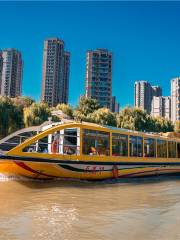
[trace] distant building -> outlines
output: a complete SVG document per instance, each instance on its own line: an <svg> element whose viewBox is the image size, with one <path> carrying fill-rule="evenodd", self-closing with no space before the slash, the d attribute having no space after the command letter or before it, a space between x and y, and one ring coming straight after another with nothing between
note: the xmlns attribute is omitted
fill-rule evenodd
<svg viewBox="0 0 180 240"><path fill-rule="evenodd" d="M86 97L90 97L98 100L99 104L104 107L111 109L112 91L112 53L110 52L106 49L98 49L96 50L91 50L87 51L86 58L86 76L85 91L85 95Z"/></svg>
<svg viewBox="0 0 180 240"><path fill-rule="evenodd" d="M157 97L162 96L162 88L159 86L152 86L152 99L154 96Z"/></svg>
<svg viewBox="0 0 180 240"><path fill-rule="evenodd" d="M68 100L69 87L69 83L70 67L70 53L68 52L64 52L64 68L63 72L64 70L63 75L63 85L62 100L63 103L67 104L69 99Z"/></svg>
<svg viewBox="0 0 180 240"><path fill-rule="evenodd" d="M151 86L151 84L149 82L145 81L136 81L134 87L134 103L135 107L138 107L144 110L149 114L151 113L151 105L153 96L159 97L157 96L162 96L162 89L158 86Z"/></svg>
<svg viewBox="0 0 180 240"><path fill-rule="evenodd" d="M135 81L134 92L134 97L135 107L139 107L140 108L147 111L147 113L150 113L151 111L151 103L152 95L151 90L152 92L151 85L146 81L137 81L136 83Z"/></svg>
<svg viewBox="0 0 180 240"><path fill-rule="evenodd" d="M0 95L4 96L13 97L21 96L22 94L22 77L23 65L21 53L18 50L14 49L6 49L2 51L0 58L0 70L1 74L0 81Z"/></svg>
<svg viewBox="0 0 180 240"><path fill-rule="evenodd" d="M180 120L180 77L178 77L171 80L171 119L174 123L176 120Z"/></svg>
<svg viewBox="0 0 180 240"><path fill-rule="evenodd" d="M119 103L116 101L116 97L114 95L112 98L112 104L111 111L114 112L119 113L120 107Z"/></svg>
<svg viewBox="0 0 180 240"><path fill-rule="evenodd" d="M169 120L171 119L171 98L169 97L159 96L161 97L153 97L152 102L152 106L151 115L155 117L160 116L158 117L163 117Z"/></svg>
<svg viewBox="0 0 180 240"><path fill-rule="evenodd" d="M2 76L3 62L2 53L0 50L0 96L1 94L1 88L2 80Z"/></svg>
<svg viewBox="0 0 180 240"><path fill-rule="evenodd" d="M48 103L49 106L55 106L60 103L67 103L68 99L69 74L70 55L69 53L64 51L64 41L57 38L50 38L44 41L43 60L43 69L42 90L42 98L41 96L42 101Z"/></svg>

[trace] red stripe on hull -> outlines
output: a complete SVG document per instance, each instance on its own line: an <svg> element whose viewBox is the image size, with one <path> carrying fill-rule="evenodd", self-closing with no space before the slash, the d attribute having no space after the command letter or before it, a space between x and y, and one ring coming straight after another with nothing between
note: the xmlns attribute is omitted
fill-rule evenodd
<svg viewBox="0 0 180 240"><path fill-rule="evenodd" d="M20 167L32 173L34 173L38 175L47 176L45 177L55 178L55 176L50 175L39 172L31 168L24 163L22 162L18 162L14 161L14 163L18 165Z"/></svg>

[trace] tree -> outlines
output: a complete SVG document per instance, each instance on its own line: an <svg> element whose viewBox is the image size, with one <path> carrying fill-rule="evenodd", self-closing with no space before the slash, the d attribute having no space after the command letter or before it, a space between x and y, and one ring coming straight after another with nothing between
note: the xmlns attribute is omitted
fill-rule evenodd
<svg viewBox="0 0 180 240"><path fill-rule="evenodd" d="M180 121L178 119L175 123L175 127L174 128L175 132L180 133Z"/></svg>
<svg viewBox="0 0 180 240"><path fill-rule="evenodd" d="M61 110L63 113L67 115L71 118L73 117L73 108L68 104L58 104L56 107L57 110Z"/></svg>
<svg viewBox="0 0 180 240"><path fill-rule="evenodd" d="M11 98L12 102L16 105L19 106L23 107L22 108L31 106L33 102L34 103L35 102L31 97L21 96L15 98Z"/></svg>
<svg viewBox="0 0 180 240"><path fill-rule="evenodd" d="M47 118L51 116L51 112L47 104L43 103L34 103L29 107L24 108L24 122L26 127L35 125L39 125L43 123L43 122L48 120L49 119Z"/></svg>
<svg viewBox="0 0 180 240"><path fill-rule="evenodd" d="M90 113L90 117L91 121L102 125L115 126L117 125L116 118L115 114L110 111L109 109L105 108L101 108L95 111L91 114Z"/></svg>
<svg viewBox="0 0 180 240"><path fill-rule="evenodd" d="M0 97L0 138L4 137L9 134L23 127L24 126L23 121L23 112L21 107L15 105L10 98L6 97Z"/></svg>
<svg viewBox="0 0 180 240"><path fill-rule="evenodd" d="M121 110L119 114L117 114L117 126L121 128L123 128L140 131L153 132L168 132L173 131L173 127L174 129L172 122L166 119L159 117L153 117L147 114L146 111L144 111L138 108L127 107L122 110Z"/></svg>
<svg viewBox="0 0 180 240"><path fill-rule="evenodd" d="M100 108L100 106L97 100L95 99L90 98L83 96L80 99L79 104L76 108L73 114L74 118L77 120L90 121L90 114L94 112L95 111Z"/></svg>

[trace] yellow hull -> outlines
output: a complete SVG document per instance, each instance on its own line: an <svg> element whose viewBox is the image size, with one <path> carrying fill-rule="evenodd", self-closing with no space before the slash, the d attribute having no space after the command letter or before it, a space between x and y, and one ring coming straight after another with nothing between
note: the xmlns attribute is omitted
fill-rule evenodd
<svg viewBox="0 0 180 240"><path fill-rule="evenodd" d="M71 164L71 162L64 164L58 163L43 163L37 162L19 161L5 160L0 162L0 173L9 176L21 176L36 179L43 179L66 178L74 179L95 180L99 180L117 178L124 178L150 176L164 174L171 174L180 173L180 166L166 166L163 164L157 167L145 166L139 166L134 166L127 168L123 165L118 165L118 170L114 171L113 165L105 165L101 162L94 164L90 165L84 161L84 164L77 164L75 163Z"/></svg>

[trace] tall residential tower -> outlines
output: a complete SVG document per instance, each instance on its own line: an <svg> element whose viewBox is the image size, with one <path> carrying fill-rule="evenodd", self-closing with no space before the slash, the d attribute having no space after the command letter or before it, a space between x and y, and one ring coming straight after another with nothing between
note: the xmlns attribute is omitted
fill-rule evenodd
<svg viewBox="0 0 180 240"><path fill-rule="evenodd" d="M96 50L91 50L87 51L86 58L86 76L85 91L85 95L86 97L90 97L98 100L99 104L103 107L107 107L107 108L111 109L112 103L112 53L110 52L106 49L98 49Z"/></svg>
<svg viewBox="0 0 180 240"><path fill-rule="evenodd" d="M171 119L171 99L168 95L167 97L162 96L158 97L154 96L152 100L152 104L151 115L155 117L163 117L169 120Z"/></svg>
<svg viewBox="0 0 180 240"><path fill-rule="evenodd" d="M1 88L2 80L2 76L3 62L2 53L0 50L0 96L1 94Z"/></svg>
<svg viewBox="0 0 180 240"><path fill-rule="evenodd" d="M18 50L14 49L4 49L0 55L0 71L1 75L0 80L0 95L4 96L13 97L21 96L22 92L22 76L23 66L21 53Z"/></svg>
<svg viewBox="0 0 180 240"><path fill-rule="evenodd" d="M70 69L70 52L66 52L68 51L64 52L64 68L63 72L64 70L63 75L63 87L62 98L62 102L67 104L68 102L69 85L69 81Z"/></svg>
<svg viewBox="0 0 180 240"><path fill-rule="evenodd" d="M64 51L64 41L57 38L50 38L44 41L43 62L43 69L42 90L42 101L48 103L49 106L55 106L60 103L67 103L68 99L69 74L70 54Z"/></svg>
<svg viewBox="0 0 180 240"><path fill-rule="evenodd" d="M171 119L174 123L176 120L180 120L180 77L178 77L171 80Z"/></svg>
<svg viewBox="0 0 180 240"><path fill-rule="evenodd" d="M148 114L152 113L151 112L151 105L153 97L155 96L157 97L162 96L162 89L158 86L151 86L151 84L149 82L145 81L136 81L134 87L134 103L135 107L138 107L142 109L147 111Z"/></svg>

